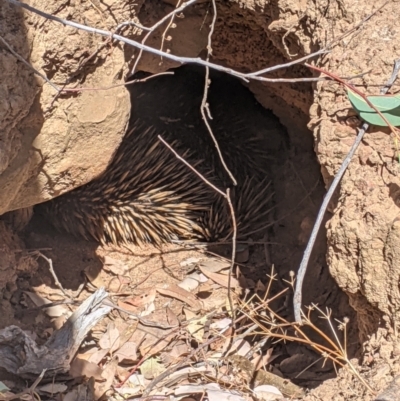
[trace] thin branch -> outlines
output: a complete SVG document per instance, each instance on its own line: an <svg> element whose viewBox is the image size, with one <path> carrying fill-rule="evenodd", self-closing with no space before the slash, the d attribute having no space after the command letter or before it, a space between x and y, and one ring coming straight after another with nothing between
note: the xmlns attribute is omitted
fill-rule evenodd
<svg viewBox="0 0 400 401"><path fill-rule="evenodd" d="M187 7L193 4L199 0L191 0L187 2L186 2L181 6L175 9L162 18L150 28L145 28L148 32L141 42L143 46L151 34L152 33L161 25L167 20L171 17L174 17L177 13L181 12ZM138 64L142 56L144 49L140 49L140 51L138 55L134 65L132 69L131 74L134 74L136 70ZM119 26L122 25L121 23Z"/></svg>
<svg viewBox="0 0 400 401"><path fill-rule="evenodd" d="M370 125L364 122L348 154L343 162L332 183L324 199L320 209L309 240L306 248L298 271L294 296L294 314L296 322L301 325L302 323L301 314L302 292L302 286L310 257L324 216L329 203L336 189L359 145L365 133ZM400 59L395 61L393 71L391 76L384 88L383 87L380 94L386 94L396 79L400 68Z"/></svg>
<svg viewBox="0 0 400 401"><path fill-rule="evenodd" d="M267 70L265 69L251 73L241 73L230 68L223 67L223 66L206 61L200 58L182 57L176 56L170 53L162 51L140 43L109 31L103 30L77 23L73 21L63 19L44 12L17 0L5 0L8 2L37 14L47 19L88 32L115 39L137 48L143 51L147 51L151 53L177 62L181 64L190 63L198 64L203 66L212 68L219 71L224 72L242 79L247 82L251 79L266 82L287 82L291 83L296 82L311 82L320 80L320 78L268 78L258 76ZM291 61L291 62L272 67L273 70L286 68L287 67L299 63L296 61ZM300 59L302 61L315 57L321 54L321 49Z"/></svg>
<svg viewBox="0 0 400 401"><path fill-rule="evenodd" d="M48 83L58 92L61 90L54 84L44 75L42 74L37 70L21 56L13 50L13 49L8 43L2 36L0 36L0 40L14 56L24 64L28 66L31 69L39 76Z"/></svg>
<svg viewBox="0 0 400 401"><path fill-rule="evenodd" d="M227 198L227 194L222 191L219 189L209 181L200 173L183 158L159 135L158 134L158 138L175 156L175 157L181 161L188 167L200 178L208 185L218 193L225 198Z"/></svg>

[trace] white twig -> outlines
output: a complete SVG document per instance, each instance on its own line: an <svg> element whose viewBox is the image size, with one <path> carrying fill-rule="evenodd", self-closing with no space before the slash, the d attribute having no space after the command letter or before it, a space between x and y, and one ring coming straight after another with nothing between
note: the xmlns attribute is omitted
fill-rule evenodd
<svg viewBox="0 0 400 401"><path fill-rule="evenodd" d="M285 68L323 54L329 53L330 50L324 49L315 52L305 56L300 59L284 64L278 65L254 72L250 73L241 73L235 70L197 58L185 57L181 57L156 49L120 35L104 30L77 23L73 21L63 19L44 12L17 0L5 0L8 2L37 14L47 19L88 32L115 39L130 45L139 49L177 62L181 64L190 63L198 64L203 66L212 68L216 70L224 72L242 79L247 82L251 79L266 82L287 82L291 83L296 82L309 82L321 80L320 78L267 78L258 76L272 71Z"/></svg>
<svg viewBox="0 0 400 401"><path fill-rule="evenodd" d="M326 210L333 195L360 143L365 133L369 127L369 124L364 123L360 129L358 134L350 150L336 174L332 183L325 197L321 206L309 240L302 259L297 275L294 297L294 314L296 322L301 325L302 323L301 314L302 292L302 286L310 257ZM392 74L385 87L381 90L381 94L385 94L393 84L397 77L400 67L400 59L395 61Z"/></svg>
<svg viewBox="0 0 400 401"><path fill-rule="evenodd" d="M15 57L30 68L39 76L48 83L58 92L60 92L60 88L59 88L49 80L46 76L42 74L37 70L30 64L21 56L16 52L13 49L4 38L0 36L0 40Z"/></svg>

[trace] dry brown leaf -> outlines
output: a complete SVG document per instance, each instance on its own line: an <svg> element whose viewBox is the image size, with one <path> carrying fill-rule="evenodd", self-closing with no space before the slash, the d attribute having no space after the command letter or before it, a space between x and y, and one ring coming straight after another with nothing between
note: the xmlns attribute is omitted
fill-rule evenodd
<svg viewBox="0 0 400 401"><path fill-rule="evenodd" d="M103 349L107 349L112 353L119 348L120 344L119 341L120 335L119 330L115 327L115 323L111 322L108 326L106 331L100 339L98 343L101 348Z"/></svg>
<svg viewBox="0 0 400 401"><path fill-rule="evenodd" d="M60 383L50 383L48 384L47 384L38 388L39 391L47 393L52 394L62 393L66 391L68 387L67 385Z"/></svg>
<svg viewBox="0 0 400 401"><path fill-rule="evenodd" d="M165 284L167 285L160 286L156 288L159 293L163 295L171 297L179 300L187 304L195 310L199 310L203 307L201 303L194 295L180 287L174 284Z"/></svg>
<svg viewBox="0 0 400 401"><path fill-rule="evenodd" d="M262 354L258 354L254 355L253 359L251 360L254 366L255 366L255 370L257 371L261 369L268 364L273 360L279 356L281 354L278 354L273 357L272 356L273 348L269 348L264 355Z"/></svg>
<svg viewBox="0 0 400 401"><path fill-rule="evenodd" d="M140 370L141 374L143 375L145 379L152 379L156 377L160 374L165 370L165 368L160 362L158 358L153 357L148 359L141 365Z"/></svg>
<svg viewBox="0 0 400 401"><path fill-rule="evenodd" d="M137 313L138 311L137 307L135 307L127 303L123 302L119 300L118 301L118 306L121 308L134 313Z"/></svg>
<svg viewBox="0 0 400 401"><path fill-rule="evenodd" d="M85 276L87 277L91 284L95 286L96 288L100 288L102 287L107 288L107 286L103 279L102 279L100 275L102 270L98 267L93 265L89 265L84 271Z"/></svg>
<svg viewBox="0 0 400 401"><path fill-rule="evenodd" d="M118 358L119 362L132 363L136 361L138 359L137 354L137 344L133 342L129 342L124 343L114 354L114 356Z"/></svg>
<svg viewBox="0 0 400 401"><path fill-rule="evenodd" d="M117 277L112 277L108 284L108 291L111 293L116 293L120 292L121 288L121 282L119 278Z"/></svg>
<svg viewBox="0 0 400 401"><path fill-rule="evenodd" d="M195 257L190 257L180 262L180 266L183 267L187 267L191 265L193 265L199 262L202 259Z"/></svg>
<svg viewBox="0 0 400 401"><path fill-rule="evenodd" d="M204 261L199 265L200 269L203 269L209 272L214 273L220 272L221 270L230 269L231 264L229 261L218 259L209 259L205 261Z"/></svg>
<svg viewBox="0 0 400 401"><path fill-rule="evenodd" d="M120 336L120 347L121 347L131 338L133 334L136 330L139 322L137 321L135 321L135 322L131 324L123 330L123 331Z"/></svg>
<svg viewBox="0 0 400 401"><path fill-rule="evenodd" d="M90 362L97 364L99 364L109 352L109 349L98 349L98 350L91 354L87 360Z"/></svg>
<svg viewBox="0 0 400 401"><path fill-rule="evenodd" d="M166 318L168 325L172 326L176 326L179 324L179 320L175 313L168 307L166 307L165 310L166 314Z"/></svg>
<svg viewBox="0 0 400 401"><path fill-rule="evenodd" d="M67 308L63 305L56 305L58 306L54 306L44 309L43 311L50 317L55 317L68 316L71 314ZM37 307L43 306L43 305L52 303L51 301L46 298L41 296L41 295L31 292L27 291L24 291L24 295L25 293Z"/></svg>
<svg viewBox="0 0 400 401"><path fill-rule="evenodd" d="M180 287L188 291L192 291L197 288L200 284L205 282L209 280L204 275L204 274L198 272L194 272L189 275L185 277L185 279L181 281L178 285Z"/></svg>
<svg viewBox="0 0 400 401"><path fill-rule="evenodd" d="M183 355L187 355L190 351L190 349L186 343L182 341L180 341L180 342L174 345L169 354L169 356L170 356L177 359L178 358Z"/></svg>
<svg viewBox="0 0 400 401"><path fill-rule="evenodd" d="M212 280L216 283L223 287L227 288L228 286L229 276L215 273L209 271L200 266L200 269L204 275ZM230 284L231 288L238 288L239 286L239 281L232 276L231 279Z"/></svg>
<svg viewBox="0 0 400 401"><path fill-rule="evenodd" d="M113 382L116 371L118 365L118 361L117 358L113 358L106 366L103 371L103 375L101 376L106 380L102 382L95 382L94 387L94 395L96 400L97 400L102 397L105 393L107 391L110 389Z"/></svg>
<svg viewBox="0 0 400 401"><path fill-rule="evenodd" d="M153 355L157 354L167 347L172 340L178 334L171 330L167 331L156 327L145 326L139 325L137 332L144 330L144 340L140 343L139 348L141 355Z"/></svg>
<svg viewBox="0 0 400 401"><path fill-rule="evenodd" d="M103 380L102 374L103 370L98 366L96 364L80 358L75 358L72 362L70 368L69 373L72 377L76 378L84 376L87 378L91 378L92 377L97 380Z"/></svg>
<svg viewBox="0 0 400 401"><path fill-rule="evenodd" d="M156 291L153 287L148 294L144 294L136 297L129 298L124 300L125 303L128 303L136 307L142 307L146 305L151 304L155 299L156 295Z"/></svg>
<svg viewBox="0 0 400 401"><path fill-rule="evenodd" d="M113 258L109 256L104 256L103 261L104 266L104 270L109 271L114 274L118 276L124 275L129 269L124 262L121 261Z"/></svg>

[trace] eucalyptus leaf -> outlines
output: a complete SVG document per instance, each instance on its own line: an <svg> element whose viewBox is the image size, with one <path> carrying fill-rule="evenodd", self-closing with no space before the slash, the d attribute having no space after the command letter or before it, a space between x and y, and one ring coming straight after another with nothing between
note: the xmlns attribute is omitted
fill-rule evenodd
<svg viewBox="0 0 400 401"><path fill-rule="evenodd" d="M400 126L400 95L375 95L373 96L367 96L367 98L382 114L388 121L388 122L394 126ZM378 126L387 126L386 122L381 117L374 109L370 107L364 99L359 95L350 90L347 90L348 97L353 107L364 121L370 124Z"/></svg>

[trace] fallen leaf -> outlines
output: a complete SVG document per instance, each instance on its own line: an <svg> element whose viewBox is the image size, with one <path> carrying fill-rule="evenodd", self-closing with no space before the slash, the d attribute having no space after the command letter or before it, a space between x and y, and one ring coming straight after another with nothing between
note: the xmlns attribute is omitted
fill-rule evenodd
<svg viewBox="0 0 400 401"><path fill-rule="evenodd" d="M215 273L208 271L201 266L200 265L200 269L205 276L212 280L216 283L223 287L227 288L228 287L229 277L228 275L224 275ZM230 285L231 288L238 288L239 284L238 280L231 276Z"/></svg>
<svg viewBox="0 0 400 401"><path fill-rule="evenodd" d="M47 384L38 388L41 392L43 392L51 394L56 394L64 392L68 389L67 385L59 383L50 383L48 384Z"/></svg>
<svg viewBox="0 0 400 401"><path fill-rule="evenodd" d="M216 273L222 270L229 269L230 269L231 265L231 263L225 260L215 259L209 259L207 260L202 262L199 266L200 268L212 273Z"/></svg>
<svg viewBox="0 0 400 401"><path fill-rule="evenodd" d="M187 267L191 265L193 265L197 263L202 259L194 257L190 257L180 262L180 266L183 267Z"/></svg>
<svg viewBox="0 0 400 401"><path fill-rule="evenodd" d="M133 342L129 342L124 343L114 354L114 356L118 358L119 362L132 363L136 361L138 359L137 354L137 344Z"/></svg>
<svg viewBox="0 0 400 401"><path fill-rule="evenodd" d="M173 358L177 359L181 356L186 355L190 352L190 349L186 343L182 341L177 344L174 345L168 355L169 356Z"/></svg>
<svg viewBox="0 0 400 401"><path fill-rule="evenodd" d="M119 331L115 326L114 322L111 322L108 326L106 331L100 339L98 343L101 348L104 349L109 349L110 353L112 353L117 349L119 348L119 339L120 335Z"/></svg>
<svg viewBox="0 0 400 401"><path fill-rule="evenodd" d="M189 322L186 327L187 331L200 343L204 342L203 341L204 331L204 326L208 319L207 315L203 316L200 317L196 319L195 317L196 315L192 312L184 308L184 312L186 316L187 321L189 321Z"/></svg>
<svg viewBox="0 0 400 401"><path fill-rule="evenodd" d="M93 392L91 388L85 383L83 383L73 388L73 390L67 393L63 399L63 401L83 401L92 400L93 398Z"/></svg>
<svg viewBox="0 0 400 401"><path fill-rule="evenodd" d="M187 291L192 291L197 288L200 284L208 280L204 275L197 272L195 272L186 277L186 278L177 285Z"/></svg>
<svg viewBox="0 0 400 401"><path fill-rule="evenodd" d="M165 284L167 285L156 287L157 291L161 294L167 296L177 299L187 304L192 308L196 310L200 310L202 306L201 302L191 293L178 286L174 284Z"/></svg>
<svg viewBox="0 0 400 401"><path fill-rule="evenodd" d="M101 287L107 288L107 286L103 279L101 278L100 273L101 275L101 270L98 266L90 265L84 269L84 273L92 285L93 285L97 288L103 288Z"/></svg>
<svg viewBox="0 0 400 401"><path fill-rule="evenodd" d="M266 291L266 287L265 286L261 281L262 280L258 280L255 288L255 291L258 292L264 293Z"/></svg>
<svg viewBox="0 0 400 401"><path fill-rule="evenodd" d="M102 382L101 383L96 381L94 385L94 395L96 400L100 399L111 387L112 384L114 380L114 378L118 364L118 360L114 357L105 367L103 371L102 377L106 380Z"/></svg>
<svg viewBox="0 0 400 401"><path fill-rule="evenodd" d="M65 315L70 315L69 310L63 305L56 305L58 306L53 306L42 310L50 317L59 317ZM43 306L43 305L52 303L51 301L35 293L27 291L23 291L31 300L37 307Z"/></svg>
<svg viewBox="0 0 400 401"><path fill-rule="evenodd" d="M160 374L165 370L165 367L160 363L158 358L153 357L148 359L141 365L140 370L141 373L145 379L152 379L156 377Z"/></svg>
<svg viewBox="0 0 400 401"><path fill-rule="evenodd" d="M115 388L115 389L120 395L125 396L129 396L127 395L133 396L142 392L149 382L148 380L144 379L143 375L137 373L130 376L126 384L130 386L128 387Z"/></svg>
<svg viewBox="0 0 400 401"><path fill-rule="evenodd" d="M97 365L100 363L109 352L109 349L99 349L90 355L90 356L87 360Z"/></svg>
<svg viewBox="0 0 400 401"><path fill-rule="evenodd" d="M218 330L223 330L230 326L232 323L232 319L228 318L224 318L217 321L213 322L210 326L211 329Z"/></svg>
<svg viewBox="0 0 400 401"><path fill-rule="evenodd" d="M156 291L153 287L148 294L144 294L136 297L129 298L124 300L124 302L132 305L136 307L141 307L147 305L151 303L155 300L156 295Z"/></svg>
<svg viewBox="0 0 400 401"><path fill-rule="evenodd" d="M172 330L167 331L156 327L152 327L139 325L138 332L144 330L144 340L140 343L139 348L141 355L155 355L162 351L166 347L168 346L171 341L175 338L177 334Z"/></svg>
<svg viewBox="0 0 400 401"><path fill-rule="evenodd" d="M121 308L126 310L130 312L137 313L138 311L139 310L135 307L127 303L123 302L119 300L118 301L118 306Z"/></svg>
<svg viewBox="0 0 400 401"><path fill-rule="evenodd" d="M104 256L103 261L103 266L106 271L109 271L118 276L122 276L122 275L126 274L129 269L124 262L121 261L113 258L109 256Z"/></svg>
<svg viewBox="0 0 400 401"><path fill-rule="evenodd" d="M271 385L260 385L254 389L254 392L258 399L262 400L263 401L275 401L280 399L284 399L283 394L275 387Z"/></svg>
<svg viewBox="0 0 400 401"><path fill-rule="evenodd" d="M76 378L84 376L84 377L89 378L93 377L96 380L103 380L102 374L103 370L96 364L80 358L76 358L71 362L69 373L72 377Z"/></svg>

